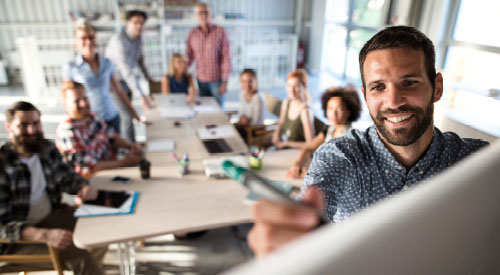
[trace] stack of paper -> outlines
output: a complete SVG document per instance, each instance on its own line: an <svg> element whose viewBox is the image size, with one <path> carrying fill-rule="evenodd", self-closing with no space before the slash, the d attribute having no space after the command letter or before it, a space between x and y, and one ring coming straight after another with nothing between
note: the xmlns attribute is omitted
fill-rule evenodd
<svg viewBox="0 0 500 275"><path fill-rule="evenodd" d="M224 172L222 167L222 163L226 160L229 160L239 166L248 168L249 166L247 158L243 156L239 155L235 156L223 157L218 158L214 158L204 159L203 163L205 167L205 175L208 177L223 178L227 178L227 176Z"/></svg>
<svg viewBox="0 0 500 275"><path fill-rule="evenodd" d="M209 128L205 127L201 127L197 129L198 134L200 138L200 139L204 140L209 139L224 139L235 135L235 131L232 125L218 125Z"/></svg>
<svg viewBox="0 0 500 275"><path fill-rule="evenodd" d="M165 139L161 140L152 140L148 141L147 146L147 151L150 152L156 152L169 151L173 151L175 148L175 141L171 139Z"/></svg>

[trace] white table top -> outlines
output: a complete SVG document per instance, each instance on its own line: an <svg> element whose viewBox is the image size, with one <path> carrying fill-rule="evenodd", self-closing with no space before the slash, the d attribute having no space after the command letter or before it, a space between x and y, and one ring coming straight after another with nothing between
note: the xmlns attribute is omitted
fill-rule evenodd
<svg viewBox="0 0 500 275"><path fill-rule="evenodd" d="M112 243L145 238L170 233L214 228L249 221L250 217L248 206L243 200L249 191L233 180L227 179L209 179L204 174L203 159L209 157L198 137L192 131L192 124L201 125L208 123L216 123L228 120L220 113L208 114L182 122L180 127L174 129L172 120L157 118L148 129L148 136L154 136L160 138L171 138L176 140L180 154L184 150L190 152L190 174L182 176L178 173L176 163L172 157L171 152L149 153L147 158L152 162L151 173L151 178L146 180L141 179L139 167L123 168L99 172L91 181L92 186L99 189L122 190L134 190L140 192L134 213L130 215L79 218L73 236L76 245L81 248L92 248ZM299 150L284 150L266 153L263 160L263 169L257 173L274 180L288 182L299 186L303 180L292 180L285 177L286 171L293 162ZM122 184L111 182L111 178L118 175L131 178L132 182L128 184ZM243 146L247 152L247 148L239 137L234 139L233 143L227 142L232 146Z"/></svg>

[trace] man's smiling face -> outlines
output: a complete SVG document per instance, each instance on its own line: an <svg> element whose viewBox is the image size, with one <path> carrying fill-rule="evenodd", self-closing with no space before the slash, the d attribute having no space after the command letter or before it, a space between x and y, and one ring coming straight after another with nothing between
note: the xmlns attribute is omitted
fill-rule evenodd
<svg viewBox="0 0 500 275"><path fill-rule="evenodd" d="M363 93L371 116L379 133L388 143L398 146L407 146L414 143L427 131L432 131L433 125L433 103L439 100L442 94L442 78L440 74L436 78L436 85L434 91L426 72L425 60L423 51L405 48L389 48L380 50L375 50L367 54L363 67L364 83Z"/></svg>

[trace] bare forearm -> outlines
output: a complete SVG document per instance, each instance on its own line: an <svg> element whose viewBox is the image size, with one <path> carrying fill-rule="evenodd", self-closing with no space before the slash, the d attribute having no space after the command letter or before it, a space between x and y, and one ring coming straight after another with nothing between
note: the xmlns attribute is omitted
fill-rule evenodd
<svg viewBox="0 0 500 275"><path fill-rule="evenodd" d="M21 238L22 240L35 241L46 242L47 240L47 236L48 230L43 228L38 228L31 226L27 226L22 229L21 234Z"/></svg>
<svg viewBox="0 0 500 275"><path fill-rule="evenodd" d="M304 148L306 146L306 142L290 141L283 142L285 143L283 144L287 147L295 148L300 149Z"/></svg>
<svg viewBox="0 0 500 275"><path fill-rule="evenodd" d="M106 161L101 161L99 162L94 166L93 173L97 173L99 171L112 169L117 168L123 166L122 161L120 160L104 160Z"/></svg>

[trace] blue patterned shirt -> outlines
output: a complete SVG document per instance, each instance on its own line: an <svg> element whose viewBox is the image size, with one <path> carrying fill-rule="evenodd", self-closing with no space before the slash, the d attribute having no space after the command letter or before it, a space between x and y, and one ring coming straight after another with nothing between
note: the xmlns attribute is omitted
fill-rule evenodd
<svg viewBox="0 0 500 275"><path fill-rule="evenodd" d="M451 132L442 133L439 129L434 128L433 139L428 149L417 163L407 172L405 167L399 163L385 146L377 133L375 126L372 126L365 131L351 130L346 136L328 141L319 148L314 154L313 160L304 181L304 186L315 185L319 186L325 194L325 208L328 218L334 222L341 222L356 212L374 203L408 188L424 179L436 174L451 166L468 155L487 145L485 141L475 139L461 138L456 134Z"/></svg>
<svg viewBox="0 0 500 275"><path fill-rule="evenodd" d="M112 62L108 59L99 55L98 54L99 64L98 74L94 74L89 64L84 61L81 54L77 54L75 60L65 64L62 71L63 78L83 84L89 98L91 108L98 116L106 121L109 121L113 119L118 115L118 111L112 98L110 88L111 78L115 72Z"/></svg>

